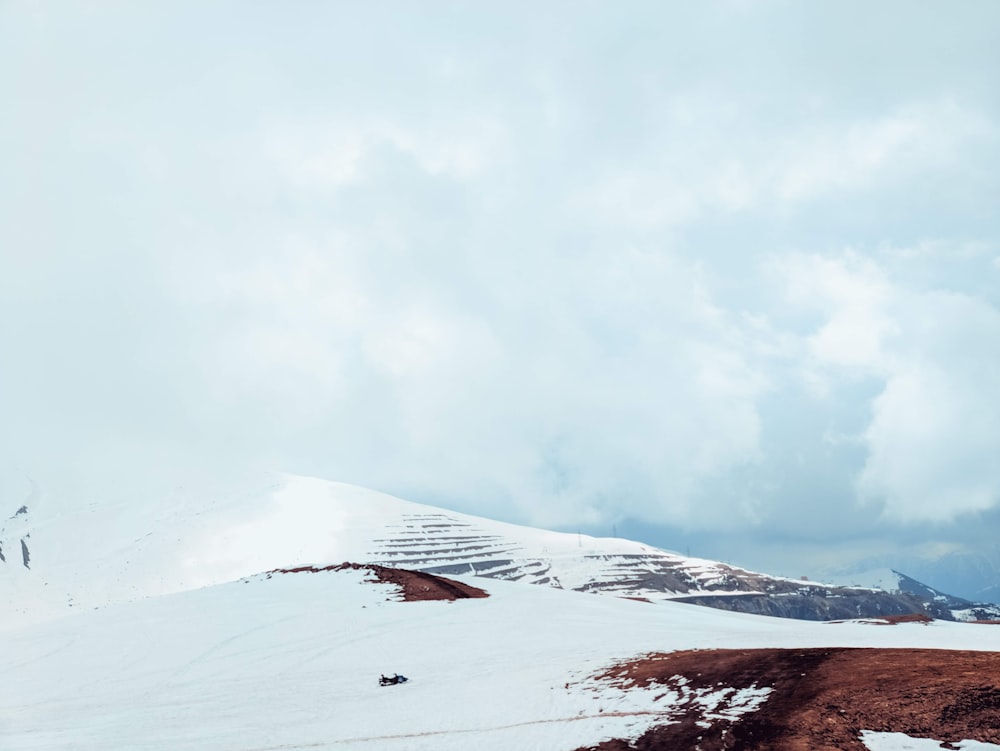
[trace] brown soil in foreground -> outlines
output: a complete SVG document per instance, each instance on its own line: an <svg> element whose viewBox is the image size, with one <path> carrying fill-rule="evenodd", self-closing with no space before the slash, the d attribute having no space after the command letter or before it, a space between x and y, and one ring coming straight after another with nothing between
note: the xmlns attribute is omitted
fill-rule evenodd
<svg viewBox="0 0 1000 751"><path fill-rule="evenodd" d="M375 581L397 585L400 589L402 601L445 600L451 601L459 599L489 597L488 593L484 590L449 579L421 572L393 568L372 564L345 563L321 567L307 566L285 569L276 569L266 572L267 579L276 574L314 573L328 571L340 571L349 569L369 571Z"/></svg>
<svg viewBox="0 0 1000 751"><path fill-rule="evenodd" d="M618 666L599 677L625 686L678 683L677 675L685 677L691 689L710 689L718 687L771 687L772 691L760 708L733 721L713 720L708 728L697 724L702 718L694 703L684 707L674 723L652 728L637 739L608 741L579 751L743 751L811 751L832 750L865 751L859 731L898 732L948 742L947 748L964 739L1000 744L1000 653L970 651L830 648L817 649L704 650L652 655Z"/></svg>

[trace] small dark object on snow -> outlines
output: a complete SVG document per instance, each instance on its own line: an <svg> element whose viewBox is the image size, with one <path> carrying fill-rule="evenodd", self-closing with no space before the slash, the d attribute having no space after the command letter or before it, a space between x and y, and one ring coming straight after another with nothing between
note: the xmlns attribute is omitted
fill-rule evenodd
<svg viewBox="0 0 1000 751"><path fill-rule="evenodd" d="M381 674L379 682L380 686L397 685L406 682L408 679L404 676L395 673L391 678Z"/></svg>

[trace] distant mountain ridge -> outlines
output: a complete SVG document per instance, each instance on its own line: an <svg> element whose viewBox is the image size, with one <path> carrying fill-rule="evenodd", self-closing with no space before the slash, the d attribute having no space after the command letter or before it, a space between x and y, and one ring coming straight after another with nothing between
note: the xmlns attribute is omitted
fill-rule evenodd
<svg viewBox="0 0 1000 751"><path fill-rule="evenodd" d="M311 478L283 475L252 483L227 494L185 490L158 502L110 505L93 504L79 511L27 523L31 510L19 515L17 536L32 536L32 570L9 557L0 567L0 594L6 590L11 612L38 617L39 607L26 605L25 591L44 594L46 608L90 607L212 585L279 568L355 561L446 575L467 574L655 602L676 600L728 610L811 620L828 620L922 613L941 619L1000 619L1000 607L974 605L915 583L891 592L873 588L849 587L770 576L708 560L688 557L629 540L553 532L520 526L414 503L360 487Z"/></svg>
<svg viewBox="0 0 1000 751"><path fill-rule="evenodd" d="M939 591L947 592L969 601L1000 604L1000 546L995 545L975 551L964 552L954 551L934 557L911 555L888 554L870 557L856 563L849 568L821 573L818 578L825 578L831 575L843 583L869 576L872 571L891 570L905 572L909 576Z"/></svg>

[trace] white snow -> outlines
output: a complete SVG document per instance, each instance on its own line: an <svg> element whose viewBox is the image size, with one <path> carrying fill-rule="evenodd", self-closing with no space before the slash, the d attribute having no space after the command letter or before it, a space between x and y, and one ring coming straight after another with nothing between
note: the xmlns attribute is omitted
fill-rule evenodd
<svg viewBox="0 0 1000 751"><path fill-rule="evenodd" d="M940 741L920 738L913 738L901 733L878 732L865 730L861 734L861 740L870 751L940 751L943 747ZM954 745L965 751L1000 751L1000 745L970 740L964 740Z"/></svg>
<svg viewBox="0 0 1000 751"><path fill-rule="evenodd" d="M715 647L882 646L1000 649L1000 630L946 623L877 629L853 624L821 624L741 615L680 604L652 605L512 582L466 580L489 588L491 598L450 602L394 602L388 585L363 584L359 571L255 577L209 588L115 606L7 633L0 652L0 730L5 751L72 749L79 751L115 749L247 751L338 748L419 749L571 749L615 736L635 736L653 723L669 720L671 699L682 690L625 692L591 678L616 661L651 651ZM707 718L752 709L764 693L720 691L701 696ZM379 673L399 672L412 680L402 686L378 687Z"/></svg>

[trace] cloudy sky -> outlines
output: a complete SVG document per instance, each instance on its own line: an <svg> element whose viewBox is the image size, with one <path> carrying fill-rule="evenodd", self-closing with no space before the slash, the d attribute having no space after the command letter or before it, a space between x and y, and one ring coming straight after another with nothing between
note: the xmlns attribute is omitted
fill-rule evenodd
<svg viewBox="0 0 1000 751"><path fill-rule="evenodd" d="M195 474L217 479L267 468L357 483L413 499L520 523L635 537L663 546L788 574L885 552L925 554L990 548L1000 526L1000 6L993 2L429 3L114 2L38 3L0 1L0 455L7 476L32 476L55 505L98 495L144 498L151 487Z"/></svg>

